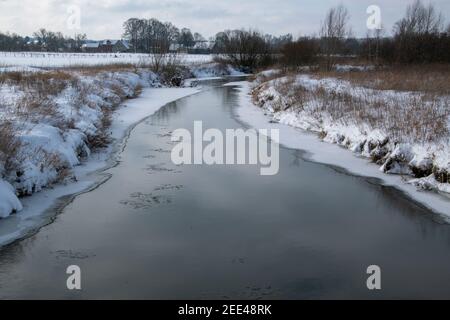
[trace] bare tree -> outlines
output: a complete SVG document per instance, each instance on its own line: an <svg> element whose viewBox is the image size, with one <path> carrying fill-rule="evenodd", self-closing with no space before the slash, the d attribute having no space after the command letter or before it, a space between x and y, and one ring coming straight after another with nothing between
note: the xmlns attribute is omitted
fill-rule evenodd
<svg viewBox="0 0 450 320"><path fill-rule="evenodd" d="M442 14L437 12L434 6L430 3L426 8L420 0L416 0L412 5L408 6L405 17L396 23L394 29L395 35L416 35L435 34L440 32L443 28L443 18Z"/></svg>
<svg viewBox="0 0 450 320"><path fill-rule="evenodd" d="M380 61L380 54L382 38L384 36L385 32L383 26L381 26L381 28L373 30L369 30L366 35L366 39L364 44L363 53L369 61L371 61L375 63L375 65L379 65Z"/></svg>
<svg viewBox="0 0 450 320"><path fill-rule="evenodd" d="M141 38L142 33L144 29L144 21L140 19L134 18L129 18L123 25L124 30L123 37L126 39L130 40L135 52L136 53L139 47L139 42Z"/></svg>
<svg viewBox="0 0 450 320"><path fill-rule="evenodd" d="M431 3L427 6L423 5L421 1L417 0L407 8L405 17L396 23L394 27L394 36L396 48L396 61L408 63L417 62L431 62L441 59L438 57L441 47L446 44L442 43L449 40L448 38L442 37L440 33L444 31L444 20L442 14L438 12Z"/></svg>
<svg viewBox="0 0 450 320"><path fill-rule="evenodd" d="M259 32L252 30L227 30L216 35L216 51L226 55L227 59L231 63L240 68L249 69L249 72L256 67L266 58L271 54L267 43L264 36Z"/></svg>
<svg viewBox="0 0 450 320"><path fill-rule="evenodd" d="M327 13L324 21L323 21L320 33L322 40L322 48L326 61L326 69L330 70L334 67L335 63L335 55L338 54L340 48L342 47L343 41L346 37L350 35L351 31L348 26L350 16L346 7L340 5L330 9Z"/></svg>
<svg viewBox="0 0 450 320"><path fill-rule="evenodd" d="M298 67L306 65L312 65L316 63L319 45L317 39L305 37L303 37L294 42L289 42L284 45L281 50L282 57L280 61L283 67L296 70Z"/></svg>
<svg viewBox="0 0 450 320"><path fill-rule="evenodd" d="M184 29L181 29L180 35L178 40L179 44L185 48L189 48L193 46L195 44L195 40L193 35L190 29L186 28L182 28Z"/></svg>

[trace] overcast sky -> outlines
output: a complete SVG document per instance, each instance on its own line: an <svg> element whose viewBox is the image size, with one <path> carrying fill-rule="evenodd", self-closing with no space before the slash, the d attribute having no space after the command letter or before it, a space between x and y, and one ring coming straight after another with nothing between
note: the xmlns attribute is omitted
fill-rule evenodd
<svg viewBox="0 0 450 320"><path fill-rule="evenodd" d="M130 17L145 18L155 18L165 21L169 21L180 27L187 27L208 37L224 29L246 28L250 27L269 33L277 35L291 33L295 36L317 33L322 19L327 9L341 3L348 7L351 17L351 24L355 35L362 36L366 33L367 7L371 5L378 5L381 9L382 23L389 32L393 25L404 13L406 7L413 0L271 0L0 0L0 32L14 32L24 35L30 35L39 28L44 27L53 31L60 31L68 35L72 35L76 33L86 33L90 39L120 38L122 33L122 23ZM70 15L67 11L77 5L81 13L81 29L68 29L67 22ZM450 18L450 0L436 0L432 2L445 14Z"/></svg>

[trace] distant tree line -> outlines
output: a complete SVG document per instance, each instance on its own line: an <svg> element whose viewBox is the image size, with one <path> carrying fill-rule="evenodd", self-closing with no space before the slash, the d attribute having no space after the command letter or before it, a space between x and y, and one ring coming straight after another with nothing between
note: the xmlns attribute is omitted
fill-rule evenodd
<svg viewBox="0 0 450 320"><path fill-rule="evenodd" d="M395 24L393 32L393 37L383 37L384 31L381 29L369 34L364 42L361 54L371 60L376 62L399 63L409 64L412 63L450 63L450 25L444 28L444 18L442 13L437 12L435 7L431 3L427 6L423 5L421 1L418 0L407 8L405 16Z"/></svg>
<svg viewBox="0 0 450 320"><path fill-rule="evenodd" d="M416 0L413 4L407 7L405 16L396 23L391 37L387 37L383 28L370 31L364 39L357 39L353 37L349 23L349 14L347 9L341 5L328 11L323 22L319 33L320 37L302 37L293 42L286 45L282 50L281 64L288 68L297 68L301 66L315 64L329 71L333 68L340 56L354 56L364 58L375 64L450 63L450 25L444 28L444 16L431 4L425 6L420 0Z"/></svg>
<svg viewBox="0 0 450 320"><path fill-rule="evenodd" d="M445 28L443 15L432 5L425 6L420 0L416 0L413 4L407 7L405 16L396 23L391 36L386 36L383 28L369 32L365 38L353 38L349 24L350 14L344 6L340 5L327 11L317 36L293 39L292 35L272 36L253 29L227 30L218 33L207 41L200 33L194 33L188 28L179 28L169 22L162 22L156 19L145 19L131 18L123 23L123 38L129 40L131 51L145 53L191 52L191 49L199 43L205 44L208 48L206 52L216 54L218 58L248 71L274 63L280 63L287 68L295 68L305 65L317 64L328 70L332 69L340 56L357 56L365 58L375 64L388 63L450 63L450 25ZM87 40L86 35L80 34L73 37L67 37L60 33L41 29L29 37L22 37L16 34L0 33L0 51L65 51L78 52Z"/></svg>
<svg viewBox="0 0 450 320"><path fill-rule="evenodd" d="M27 36L25 37L16 34L2 33L0 31L0 51L31 51L72 52L77 52L81 51L81 47L86 40L86 34L78 34L73 37L66 37L60 32L53 32L45 29L41 29L34 33L32 37Z"/></svg>

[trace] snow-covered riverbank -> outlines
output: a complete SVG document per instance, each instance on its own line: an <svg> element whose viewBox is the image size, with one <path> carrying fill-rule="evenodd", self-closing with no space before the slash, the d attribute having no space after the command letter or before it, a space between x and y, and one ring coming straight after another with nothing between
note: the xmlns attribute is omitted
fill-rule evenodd
<svg viewBox="0 0 450 320"><path fill-rule="evenodd" d="M58 184L27 197L22 198L20 203L13 192L14 188L5 187L5 181L1 186L3 192L7 189L8 193L1 193L2 197L9 197L9 202L5 202L0 199L0 203L5 206L9 203L9 210L13 206L23 206L23 210L7 219L0 220L0 245L3 245L23 236L46 223L53 216L47 216L43 214L55 204L56 200L68 196L72 196L89 189L108 177L101 174L104 169L115 163L114 154L121 149L128 132L136 124L154 113L166 104L186 96L199 92L200 88L145 88L139 98L127 101L114 113L110 130L113 141L104 151L92 153L87 159L71 169L76 181L64 184Z"/></svg>
<svg viewBox="0 0 450 320"><path fill-rule="evenodd" d="M240 106L236 111L237 115L243 122L256 129L280 129L280 143L288 148L304 150L308 153L308 158L313 161L342 168L351 173L359 176L375 178L383 185L395 187L422 205L439 214L446 220L450 222L450 199L446 196L438 194L434 192L427 192L406 181L402 176L398 175L387 174L379 170L379 167L366 158L362 157L358 157L353 153L339 145L325 142L319 139L318 135L290 125L286 123L282 123L274 121L273 114L255 105L252 100L252 85L248 82L233 83L228 85L236 85L240 93Z"/></svg>
<svg viewBox="0 0 450 320"><path fill-rule="evenodd" d="M36 70L32 68L21 70L7 68L0 73L0 128L2 139L0 146L0 219L0 245L16 239L34 228L41 226L48 218L42 214L54 204L56 199L76 194L96 184L106 177L93 173L115 162L110 156L118 150L121 142L130 128L168 103L199 91L201 89L191 87L193 80L187 80L182 88L165 87L158 75L144 69L116 69L107 67L104 71L78 69L74 70ZM201 77L205 74L212 76L234 75L239 73L231 67L208 62L203 64L194 63L188 66L186 76Z"/></svg>

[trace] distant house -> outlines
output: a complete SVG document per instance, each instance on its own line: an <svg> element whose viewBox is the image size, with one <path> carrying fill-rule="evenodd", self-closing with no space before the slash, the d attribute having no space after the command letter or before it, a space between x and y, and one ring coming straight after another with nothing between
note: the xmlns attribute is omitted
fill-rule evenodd
<svg viewBox="0 0 450 320"><path fill-rule="evenodd" d="M88 43L84 43L81 48L83 52L92 53L100 52L99 51L99 47L100 43L98 42L86 42Z"/></svg>
<svg viewBox="0 0 450 320"><path fill-rule="evenodd" d="M99 53L115 53L126 52L130 51L130 45L128 41L122 40L104 40L100 41L89 41L82 45L82 52Z"/></svg>
<svg viewBox="0 0 450 320"><path fill-rule="evenodd" d="M111 40L112 50L114 52L129 52L131 48L131 47L128 41L124 40Z"/></svg>

